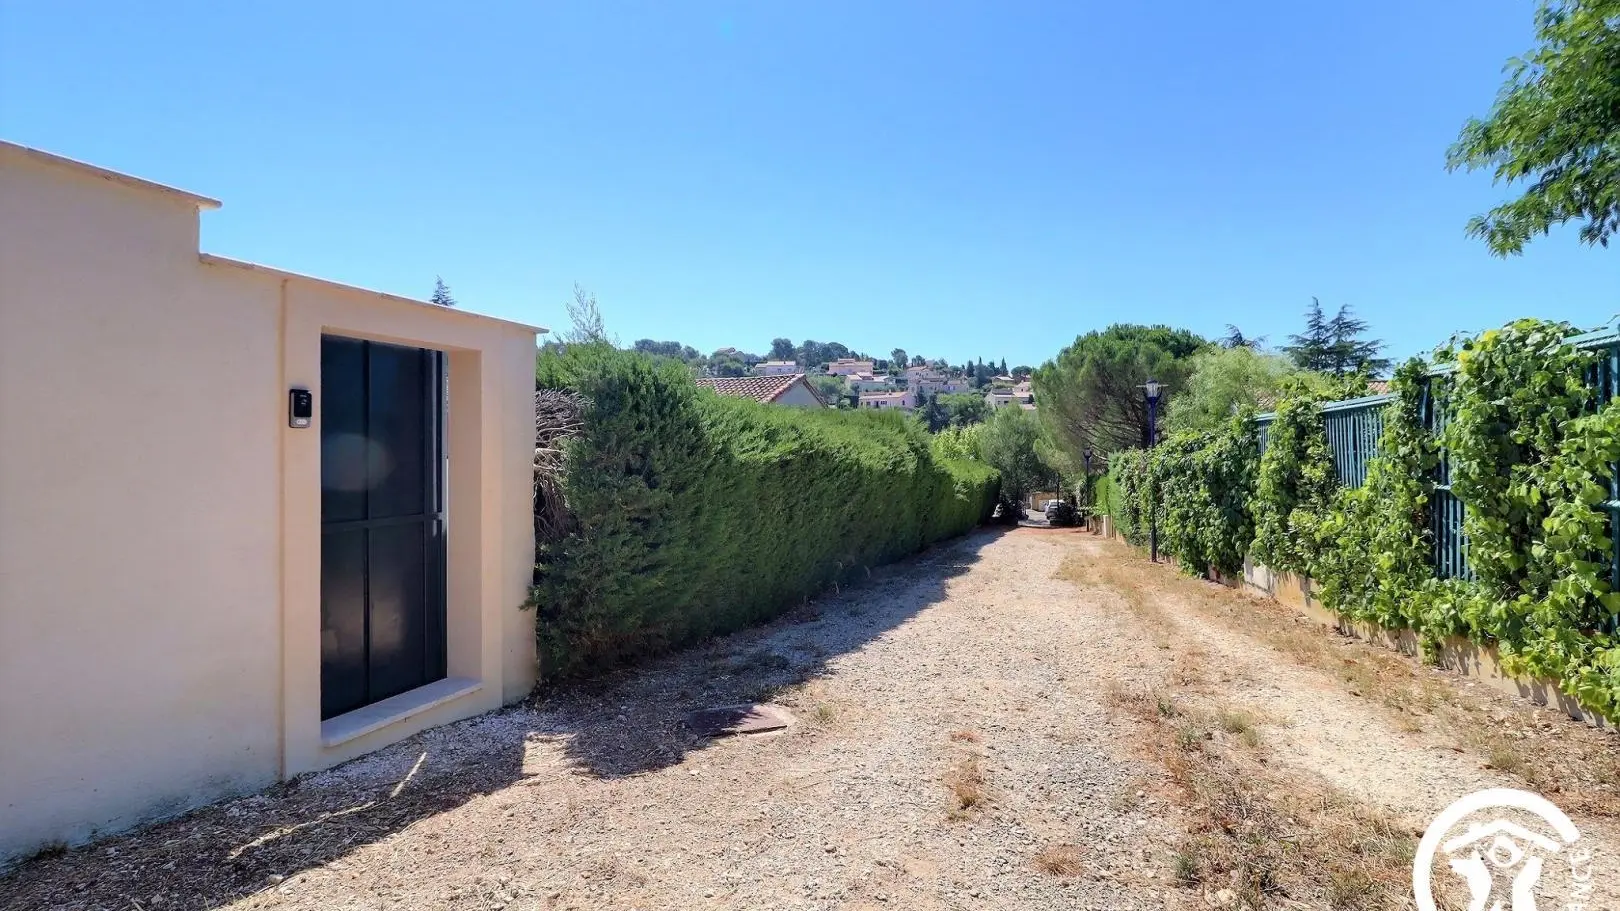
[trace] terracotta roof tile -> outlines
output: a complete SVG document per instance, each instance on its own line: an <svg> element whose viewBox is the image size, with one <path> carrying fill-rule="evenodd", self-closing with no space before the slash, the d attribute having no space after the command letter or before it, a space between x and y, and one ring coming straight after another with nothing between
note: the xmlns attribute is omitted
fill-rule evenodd
<svg viewBox="0 0 1620 911"><path fill-rule="evenodd" d="M804 382L805 374L784 374L765 376L697 378L696 382L701 387L709 389L721 395L754 399L766 403L772 402L784 394L797 383ZM805 386L820 400L820 396L813 387L805 381Z"/></svg>

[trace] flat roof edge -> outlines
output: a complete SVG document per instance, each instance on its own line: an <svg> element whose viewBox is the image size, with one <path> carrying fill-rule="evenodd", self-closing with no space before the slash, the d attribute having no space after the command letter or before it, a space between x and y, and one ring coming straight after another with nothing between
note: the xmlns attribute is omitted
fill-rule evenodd
<svg viewBox="0 0 1620 911"><path fill-rule="evenodd" d="M539 335L549 333L549 329L542 327L471 311L437 305L430 302L299 273L265 265L207 253L199 253L199 259L205 264L241 269L280 278L299 280L346 291L368 295L383 299L427 308L478 320L498 323Z"/></svg>
<svg viewBox="0 0 1620 911"><path fill-rule="evenodd" d="M184 200L200 208L215 209L222 205L218 200L167 185L122 173L35 148L0 139L0 152L8 152L35 163L77 171L87 176L95 177L142 191L159 193Z"/></svg>

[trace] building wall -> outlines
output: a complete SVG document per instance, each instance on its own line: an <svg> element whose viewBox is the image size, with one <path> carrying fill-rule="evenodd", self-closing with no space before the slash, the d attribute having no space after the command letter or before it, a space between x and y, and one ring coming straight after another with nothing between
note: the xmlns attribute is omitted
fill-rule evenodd
<svg viewBox="0 0 1620 911"><path fill-rule="evenodd" d="M860 408L911 410L916 402L910 392L902 394L888 394L864 395L857 400Z"/></svg>
<svg viewBox="0 0 1620 911"><path fill-rule="evenodd" d="M274 295L222 295L218 283L199 280L194 203L0 157L0 397L0 687L0 857L29 848L42 835L71 841L271 782L278 774L279 626L278 315Z"/></svg>
<svg viewBox="0 0 1620 911"><path fill-rule="evenodd" d="M789 406L817 408L824 407L822 403L804 382L800 381L792 385L784 393L774 400L774 404Z"/></svg>
<svg viewBox="0 0 1620 911"><path fill-rule="evenodd" d="M433 725L520 698L535 682L533 613L521 611L532 566L531 486L533 329L198 254L198 200L0 144L0 459L0 865L53 840L77 842L335 763ZM470 682L434 705L407 705L369 730L335 731L319 720L319 423L304 431L287 428L287 388L319 389L319 338L323 331L441 348L451 359L450 671Z"/></svg>
<svg viewBox="0 0 1620 911"><path fill-rule="evenodd" d="M846 360L833 362L827 365L827 374L845 376L857 373L872 373L875 369L873 361Z"/></svg>

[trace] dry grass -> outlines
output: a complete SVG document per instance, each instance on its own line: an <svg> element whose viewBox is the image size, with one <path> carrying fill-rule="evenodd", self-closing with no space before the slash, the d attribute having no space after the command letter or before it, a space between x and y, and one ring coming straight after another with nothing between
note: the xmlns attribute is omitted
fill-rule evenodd
<svg viewBox="0 0 1620 911"><path fill-rule="evenodd" d="M961 818L974 809L983 805L987 798L986 789L986 780L979 757L975 756L966 756L956 762L947 772L944 780L952 799L951 818Z"/></svg>
<svg viewBox="0 0 1620 911"><path fill-rule="evenodd" d="M1406 733L1426 733L1455 743L1491 767L1522 778L1532 789L1553 796L1568 810L1606 817L1620 817L1620 754L1604 734L1531 705L1491 691L1460 687L1457 680L1397 651L1343 636L1273 601L1176 574L1171 568L1152 564L1129 547L1111 547L1106 560L1071 557L1060 576L1085 583L1105 585L1119 593L1138 616L1150 622L1168 620L1150 593L1167 589L1205 618L1269 646L1296 664L1332 675L1352 694L1362 698ZM1174 677L1185 678L1191 669L1177 668Z"/></svg>
<svg viewBox="0 0 1620 911"><path fill-rule="evenodd" d="M1188 836L1172 856L1173 876L1183 888L1201 888L1207 895L1229 888L1242 908L1324 907L1344 911L1410 908L1410 864L1416 841L1389 817L1317 781L1290 776L1270 766L1259 734L1260 718L1220 699L1199 672L1203 662L1168 661L1166 686L1142 688L1113 686L1105 693L1107 701L1147 729L1142 749L1167 771L1175 800L1190 823ZM1127 601L1147 601L1143 594L1122 592Z"/></svg>
<svg viewBox="0 0 1620 911"><path fill-rule="evenodd" d="M828 725L835 721L837 717L837 710L831 705L827 703L819 703L813 709L811 715L813 721L818 724L823 725Z"/></svg>
<svg viewBox="0 0 1620 911"><path fill-rule="evenodd" d="M1082 849L1076 846L1064 844L1046 847L1035 856L1034 863L1037 869L1046 874L1057 876L1077 876L1085 871L1085 867Z"/></svg>
<svg viewBox="0 0 1620 911"><path fill-rule="evenodd" d="M1240 710L1225 709L1216 713L1215 722L1219 729L1228 734L1235 736L1242 745L1251 749L1258 749L1261 744L1261 739L1256 721L1248 712Z"/></svg>
<svg viewBox="0 0 1620 911"><path fill-rule="evenodd" d="M1525 757L1515 744L1506 741L1493 744L1489 747L1487 757L1488 763L1491 767L1504 772L1525 776L1532 773Z"/></svg>
<svg viewBox="0 0 1620 911"><path fill-rule="evenodd" d="M1324 906L1335 909L1393 909L1409 907L1410 865L1416 841L1389 816L1352 800L1324 784L1284 776L1267 766L1258 741L1243 741L1256 730L1252 717L1225 706L1208 711L1173 700L1169 711L1160 710L1161 694L1117 690L1110 699L1149 728L1145 749L1167 770L1178 801L1192 823L1189 836L1173 857L1173 875L1182 886L1233 890L1241 907ZM1211 736L1214 729L1235 735L1248 749L1233 749Z"/></svg>
<svg viewBox="0 0 1620 911"><path fill-rule="evenodd" d="M968 729L963 729L952 732L949 736L949 739L954 742L973 743L979 743L981 739L980 735L975 731Z"/></svg>

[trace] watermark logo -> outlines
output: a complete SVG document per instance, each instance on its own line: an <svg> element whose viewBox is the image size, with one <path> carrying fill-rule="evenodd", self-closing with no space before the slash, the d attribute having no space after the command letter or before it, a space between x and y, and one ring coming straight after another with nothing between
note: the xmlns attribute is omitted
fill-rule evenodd
<svg viewBox="0 0 1620 911"><path fill-rule="evenodd" d="M1591 893L1592 853L1577 845L1581 835L1569 817L1548 800L1535 793L1512 789L1489 789L1466 795L1445 809L1428 828L1420 842L1414 860L1413 879L1418 911L1437 911L1432 876L1437 857L1447 861L1451 871L1462 880L1471 896L1466 911L1539 911L1536 899L1550 864L1569 866L1566 911L1584 911L1584 897Z"/></svg>

